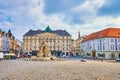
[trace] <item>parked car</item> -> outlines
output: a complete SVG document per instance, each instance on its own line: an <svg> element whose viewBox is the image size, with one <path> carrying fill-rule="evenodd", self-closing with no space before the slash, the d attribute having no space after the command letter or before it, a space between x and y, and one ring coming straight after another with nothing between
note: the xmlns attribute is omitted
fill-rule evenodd
<svg viewBox="0 0 120 80"><path fill-rule="evenodd" d="M81 62L85 62L87 61L83 58L81 58L80 60Z"/></svg>
<svg viewBox="0 0 120 80"><path fill-rule="evenodd" d="M29 52L24 52L23 55L25 57L31 56L33 55Z"/></svg>
<svg viewBox="0 0 120 80"><path fill-rule="evenodd" d="M85 57L84 55L80 60L82 62L86 62Z"/></svg>
<svg viewBox="0 0 120 80"><path fill-rule="evenodd" d="M120 58L117 58L116 61L119 62L120 62Z"/></svg>
<svg viewBox="0 0 120 80"><path fill-rule="evenodd" d="M65 58L67 56L64 54L59 56L62 58Z"/></svg>

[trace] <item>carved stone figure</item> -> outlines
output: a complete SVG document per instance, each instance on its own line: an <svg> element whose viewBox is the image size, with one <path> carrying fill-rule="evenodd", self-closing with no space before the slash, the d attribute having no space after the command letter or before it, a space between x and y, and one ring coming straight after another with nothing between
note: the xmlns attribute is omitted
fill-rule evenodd
<svg viewBox="0 0 120 80"><path fill-rule="evenodd" d="M37 54L38 57L51 57L51 55L50 48L46 45L44 41L41 43L41 45Z"/></svg>

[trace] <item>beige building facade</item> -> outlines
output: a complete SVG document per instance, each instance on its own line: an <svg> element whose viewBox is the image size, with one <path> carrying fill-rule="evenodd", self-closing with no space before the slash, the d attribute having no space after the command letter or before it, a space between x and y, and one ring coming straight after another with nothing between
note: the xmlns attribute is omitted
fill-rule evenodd
<svg viewBox="0 0 120 80"><path fill-rule="evenodd" d="M72 41L71 45L72 43L71 53L74 54L76 53L76 47L75 40L72 40Z"/></svg>
<svg viewBox="0 0 120 80"><path fill-rule="evenodd" d="M80 30L78 33L78 37L75 41L75 45L76 49L75 47L75 53L81 54L80 53L80 46L82 38L80 35Z"/></svg>
<svg viewBox="0 0 120 80"><path fill-rule="evenodd" d="M67 53L71 52L71 35L65 30L51 30L49 26L47 26L45 30L29 30L23 37L23 52L25 52L38 51L40 46L41 46L41 44L44 40L45 42L48 46L49 46L51 51L61 51L65 53L69 52Z"/></svg>
<svg viewBox="0 0 120 80"><path fill-rule="evenodd" d="M80 47L81 39L77 38L79 39L75 40L76 49L75 50L76 53L80 54Z"/></svg>

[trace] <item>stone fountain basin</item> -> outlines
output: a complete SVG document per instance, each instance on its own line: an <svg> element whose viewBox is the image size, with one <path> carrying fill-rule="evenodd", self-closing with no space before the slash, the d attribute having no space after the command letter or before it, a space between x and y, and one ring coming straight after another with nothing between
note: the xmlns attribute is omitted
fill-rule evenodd
<svg viewBox="0 0 120 80"><path fill-rule="evenodd" d="M52 56L50 57L43 57L31 56L30 60L35 61L46 61L57 60L57 57Z"/></svg>

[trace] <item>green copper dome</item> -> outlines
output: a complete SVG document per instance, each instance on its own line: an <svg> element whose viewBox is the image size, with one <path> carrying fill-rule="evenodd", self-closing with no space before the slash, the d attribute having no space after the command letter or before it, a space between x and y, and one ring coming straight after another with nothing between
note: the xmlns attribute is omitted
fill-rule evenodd
<svg viewBox="0 0 120 80"><path fill-rule="evenodd" d="M50 25L48 25L45 30L46 32L50 32L51 30L49 26Z"/></svg>

